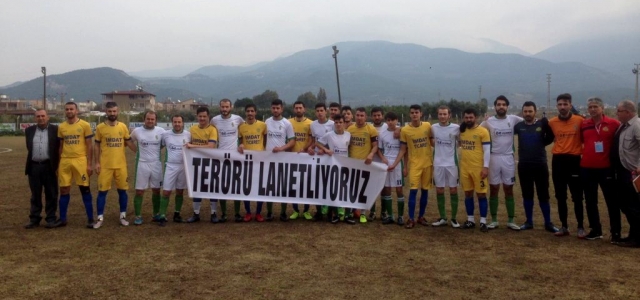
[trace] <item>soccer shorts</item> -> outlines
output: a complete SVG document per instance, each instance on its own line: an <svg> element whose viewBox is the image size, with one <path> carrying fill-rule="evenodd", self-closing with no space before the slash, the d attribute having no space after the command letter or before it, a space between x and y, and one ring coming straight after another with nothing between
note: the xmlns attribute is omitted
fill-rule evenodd
<svg viewBox="0 0 640 300"><path fill-rule="evenodd" d="M481 180L481 175L480 175L482 168L461 168L460 175L460 182L464 191L474 191L477 193L487 193L488 189L488 182L487 178Z"/></svg>
<svg viewBox="0 0 640 300"><path fill-rule="evenodd" d="M162 165L160 161L150 162L144 162L138 161L136 165L135 184L135 190L143 190L149 188L149 187L153 189L161 187L163 178L162 169Z"/></svg>
<svg viewBox="0 0 640 300"><path fill-rule="evenodd" d="M112 180L115 179L117 189L124 190L128 190L128 175L127 168L126 167L122 168L115 169L107 168L108 169L103 168L98 176L98 191L107 191L111 188L112 184Z"/></svg>
<svg viewBox="0 0 640 300"><path fill-rule="evenodd" d="M403 177L403 168L401 164L396 167L393 171L387 172L387 174L384 187L402 187L404 182Z"/></svg>
<svg viewBox="0 0 640 300"><path fill-rule="evenodd" d="M163 182L163 190L167 191L171 191L175 189L187 189L186 175L185 170L183 164L178 164L166 163L165 170Z"/></svg>
<svg viewBox="0 0 640 300"><path fill-rule="evenodd" d="M86 157L78 157L76 158L61 158L58 171L59 183L59 187L66 187L71 186L71 182L74 177L78 186L89 186L89 177L87 173L87 161Z"/></svg>
<svg viewBox="0 0 640 300"><path fill-rule="evenodd" d="M439 166L434 168L434 180L435 186L440 188L448 186L449 187L458 187L458 177L459 175L457 166Z"/></svg>
<svg viewBox="0 0 640 300"><path fill-rule="evenodd" d="M491 154L490 158L489 171L489 184L494 185L504 184L507 185L515 185L515 175L516 169L515 160L513 155L499 155Z"/></svg>
<svg viewBox="0 0 640 300"><path fill-rule="evenodd" d="M424 189L426 190L431 188L433 179L432 178L433 166L427 166L429 167L415 168L409 168L409 175L410 189Z"/></svg>

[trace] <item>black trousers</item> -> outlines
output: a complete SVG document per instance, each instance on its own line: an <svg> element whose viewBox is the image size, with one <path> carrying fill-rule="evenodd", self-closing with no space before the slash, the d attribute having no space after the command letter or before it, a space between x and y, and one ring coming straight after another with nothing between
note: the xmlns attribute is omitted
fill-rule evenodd
<svg viewBox="0 0 640 300"><path fill-rule="evenodd" d="M549 175L547 163L534 163L518 162L518 175L523 199L530 200L534 200L534 185L539 201L543 203L549 202Z"/></svg>
<svg viewBox="0 0 640 300"><path fill-rule="evenodd" d="M583 223L584 216L583 199L583 189L580 177L580 163L581 157L577 155L559 154L554 154L552 158L552 176L558 208L559 217L563 227L568 228L567 186L569 189L574 206L574 210L579 228L584 228Z"/></svg>
<svg viewBox="0 0 640 300"><path fill-rule="evenodd" d="M45 200L45 211L46 215L45 220L48 223L56 221L56 216L58 196L58 179L50 163L46 163L44 164L31 164L30 175L28 176L31 194L30 220L34 222L40 222L42 218L41 216L42 208L42 192L44 188Z"/></svg>
<svg viewBox="0 0 640 300"><path fill-rule="evenodd" d="M601 189L607 206L610 222L610 232L613 234L620 234L621 230L621 217L619 205L614 198L614 190L613 170L609 168L582 168L581 177L583 184L587 215L591 229L597 232L602 232L602 227L600 221L598 202L598 185Z"/></svg>
<svg viewBox="0 0 640 300"><path fill-rule="evenodd" d="M615 168L615 191L620 209L626 216L630 226L629 237L637 241L640 241L640 198L638 194L635 190L632 183L632 176L631 172L623 168Z"/></svg>

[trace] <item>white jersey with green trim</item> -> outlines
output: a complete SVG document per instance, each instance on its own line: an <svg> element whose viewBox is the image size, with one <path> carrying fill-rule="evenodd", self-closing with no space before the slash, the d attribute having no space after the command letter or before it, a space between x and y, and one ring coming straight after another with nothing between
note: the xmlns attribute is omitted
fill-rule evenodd
<svg viewBox="0 0 640 300"><path fill-rule="evenodd" d="M180 133L175 133L172 129L164 132L162 136L162 145L166 147L166 159L165 163L178 164L183 164L183 156L182 151L183 146L191 140L191 136L190 132L184 130Z"/></svg>
<svg viewBox="0 0 640 300"><path fill-rule="evenodd" d="M311 124L310 128L312 137L317 141L329 132L333 131L334 129L334 121L330 120L326 120L326 122L321 124L318 120L314 120ZM317 146L314 150L318 153L319 149Z"/></svg>
<svg viewBox="0 0 640 300"><path fill-rule="evenodd" d="M336 155L348 157L350 141L351 141L351 135L349 131L344 131L343 134L338 134L334 131L329 132L319 139L319 143L328 148Z"/></svg>
<svg viewBox="0 0 640 300"><path fill-rule="evenodd" d="M434 167L438 167L457 166L457 141L459 140L460 132L460 125L451 123L446 126L442 126L440 123L436 123L431 126L434 140Z"/></svg>
<svg viewBox="0 0 640 300"><path fill-rule="evenodd" d="M229 118L223 118L221 114L212 118L210 123L215 126L218 132L218 149L231 150L237 149L238 145L238 131L239 125L244 122L243 118L239 116L234 114L230 114Z"/></svg>
<svg viewBox="0 0 640 300"><path fill-rule="evenodd" d="M514 126L525 119L515 115L506 115L505 119L500 119L495 116L490 117L489 119L481 123L482 126L488 129L491 137L491 154L510 155L514 154Z"/></svg>
<svg viewBox="0 0 640 300"><path fill-rule="evenodd" d="M387 127L387 129L379 132L378 143L378 147L382 150L385 157L390 163L393 163L397 157L399 153L400 147L400 142L399 138L394 138L395 131L390 131Z"/></svg>
<svg viewBox="0 0 640 300"><path fill-rule="evenodd" d="M147 129L143 126L134 129L131 134L131 138L133 142L137 143L138 150L136 156L136 161L147 162L152 162L160 160L160 155L162 144L162 136L165 131L162 127L155 126L151 129Z"/></svg>
<svg viewBox="0 0 640 300"><path fill-rule="evenodd" d="M266 144L266 149L264 150L271 152L274 148L279 147L286 145L289 140L295 138L293 127L289 120L288 120L283 117L279 120L274 120L272 116L265 121L267 129Z"/></svg>

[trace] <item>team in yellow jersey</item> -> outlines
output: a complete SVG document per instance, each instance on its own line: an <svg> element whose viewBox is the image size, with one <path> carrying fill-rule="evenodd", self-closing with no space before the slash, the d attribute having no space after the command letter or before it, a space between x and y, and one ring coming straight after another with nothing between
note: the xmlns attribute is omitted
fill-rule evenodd
<svg viewBox="0 0 640 300"><path fill-rule="evenodd" d="M312 121L304 116L306 111L304 102L297 100L293 106L295 118L290 118L289 120L293 127L296 142L291 151L296 153L307 152L310 145L312 145L311 127ZM310 204L304 204L302 215L306 220L310 220L314 217L309 213ZM293 208L294 212L289 217L289 219L294 220L298 218L300 214L298 204L294 203ZM286 208L286 203L282 206Z"/></svg>
<svg viewBox="0 0 640 300"><path fill-rule="evenodd" d="M421 189L421 194L419 206L419 213L417 223L428 227L428 223L424 217L428 199L428 191L431 187L432 183L432 168L431 127L430 123L421 121L422 116L421 107L418 105L410 105L410 112L411 123L401 129L400 136L400 151L394 163L388 168L391 172L400 162L406 153L408 157L407 163L409 172L410 190L408 207L409 215L409 219L405 224L405 228L409 229L414 228L416 223L415 216L415 205L418 189Z"/></svg>
<svg viewBox="0 0 640 300"><path fill-rule="evenodd" d="M117 121L118 115L118 108L116 102L110 102L106 104L106 110L107 120L103 123L97 126L95 135L96 151L95 171L98 175L98 184L97 211L98 219L92 228L97 229L103 225L104 219L104 211L106 204L106 198L108 191L111 187L113 178L115 179L117 191L119 196L120 216L120 224L127 227L130 223L126 220L126 216L128 200L127 189L128 191L128 176L125 152L125 146L128 146L133 152L137 151L136 147L131 140L128 128L125 124Z"/></svg>
<svg viewBox="0 0 640 300"><path fill-rule="evenodd" d="M240 125L238 132L239 143L238 150L239 153L244 153L244 150L260 151L264 151L266 146L266 140L267 128L265 123L255 118L257 110L256 106L253 104L249 104L245 106L246 122ZM243 219L246 222L250 222L254 217L257 222L264 222L264 218L261 214L263 203L261 201L257 203L256 211L255 215L251 214L250 201L244 201L246 213Z"/></svg>

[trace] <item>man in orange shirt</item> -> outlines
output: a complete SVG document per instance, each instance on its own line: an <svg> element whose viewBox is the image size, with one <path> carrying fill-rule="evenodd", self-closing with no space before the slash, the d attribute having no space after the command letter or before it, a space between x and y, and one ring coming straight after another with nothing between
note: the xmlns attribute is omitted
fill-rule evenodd
<svg viewBox="0 0 640 300"><path fill-rule="evenodd" d="M582 145L580 133L581 125L584 119L580 116L572 113L572 98L570 94L566 93L558 95L557 100L558 116L551 119L549 123L554 136L554 145L552 149L552 178L555 190L555 194L558 204L558 211L562 227L555 235L558 236L565 236L570 234L567 222L568 213L567 200L567 185L570 190L578 226L578 238L583 239L587 235L584 229L583 222L584 217L583 200L583 189L580 177L580 166L582 150Z"/></svg>

